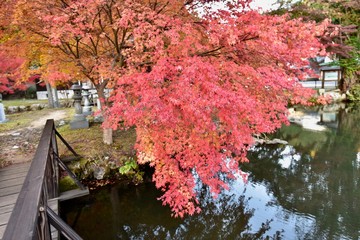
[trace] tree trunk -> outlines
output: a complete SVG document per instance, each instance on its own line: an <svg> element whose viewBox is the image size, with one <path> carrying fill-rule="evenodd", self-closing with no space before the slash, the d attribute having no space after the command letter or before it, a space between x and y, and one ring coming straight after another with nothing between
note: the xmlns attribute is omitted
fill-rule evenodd
<svg viewBox="0 0 360 240"><path fill-rule="evenodd" d="M48 98L48 102L49 108L54 108L54 103L53 98L52 89L49 83L47 81L46 86Z"/></svg>
<svg viewBox="0 0 360 240"><path fill-rule="evenodd" d="M104 91L105 89L106 84L99 84L97 85L96 86L97 93L98 95L99 100L100 98L100 103L101 113L104 119L105 120L106 120L106 116L107 115L103 114L105 109L104 107L106 106L106 99ZM103 128L103 142L106 144L112 144L113 142L113 138L112 129L110 128Z"/></svg>
<svg viewBox="0 0 360 240"><path fill-rule="evenodd" d="M59 100L58 96L57 89L56 87L52 87L53 99L53 104L55 108L59 108L60 106Z"/></svg>
<svg viewBox="0 0 360 240"><path fill-rule="evenodd" d="M113 139L112 130L111 128L103 128L103 141L104 143L109 145L113 143Z"/></svg>

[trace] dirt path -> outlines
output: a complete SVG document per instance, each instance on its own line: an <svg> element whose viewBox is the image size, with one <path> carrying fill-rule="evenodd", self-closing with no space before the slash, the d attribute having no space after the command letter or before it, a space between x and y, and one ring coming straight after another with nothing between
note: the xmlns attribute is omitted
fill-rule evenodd
<svg viewBox="0 0 360 240"><path fill-rule="evenodd" d="M45 124L47 119L54 119L54 121L60 120L66 118L67 114L68 113L64 110L58 110L53 112L43 117L32 122L31 123L29 127L30 128L36 128L43 127Z"/></svg>
<svg viewBox="0 0 360 240"><path fill-rule="evenodd" d="M40 128L44 127L45 124L47 119L54 119L55 121L60 120L66 118L67 114L68 113L64 110L54 110L54 111L47 114L42 117L31 122L27 127L9 131L1 133L0 132L0 136L4 136L9 135L16 133L21 132L25 130L29 130L33 129Z"/></svg>
<svg viewBox="0 0 360 240"><path fill-rule="evenodd" d="M64 110L55 110L33 121L26 127L5 132L0 133L0 168L4 166L16 163L26 162L31 160L35 153L42 130L45 124L47 119L53 119L56 121L63 119L67 117L67 112Z"/></svg>

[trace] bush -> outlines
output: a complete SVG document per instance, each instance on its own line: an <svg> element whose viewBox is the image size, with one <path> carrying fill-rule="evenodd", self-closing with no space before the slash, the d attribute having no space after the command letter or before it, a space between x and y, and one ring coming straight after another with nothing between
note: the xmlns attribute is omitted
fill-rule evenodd
<svg viewBox="0 0 360 240"><path fill-rule="evenodd" d="M360 84L357 84L352 87L347 95L348 95L348 99L351 101L360 101Z"/></svg>
<svg viewBox="0 0 360 240"><path fill-rule="evenodd" d="M34 85L30 86L25 92L25 98L28 99L36 99L36 86Z"/></svg>

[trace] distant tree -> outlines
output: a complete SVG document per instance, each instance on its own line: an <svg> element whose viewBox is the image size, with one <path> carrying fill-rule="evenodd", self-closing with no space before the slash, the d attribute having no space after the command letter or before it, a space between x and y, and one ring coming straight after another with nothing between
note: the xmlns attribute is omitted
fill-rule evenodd
<svg viewBox="0 0 360 240"><path fill-rule="evenodd" d="M20 67L23 62L23 60L19 58L16 58L8 56L5 52L0 52L0 92L1 94L6 93L13 93L15 89L16 90L23 90L25 89L25 85L17 81L19 78L19 71Z"/></svg>

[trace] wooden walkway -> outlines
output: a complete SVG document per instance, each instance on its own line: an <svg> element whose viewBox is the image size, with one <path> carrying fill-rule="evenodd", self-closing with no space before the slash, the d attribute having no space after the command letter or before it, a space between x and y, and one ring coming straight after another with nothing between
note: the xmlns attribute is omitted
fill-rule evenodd
<svg viewBox="0 0 360 240"><path fill-rule="evenodd" d="M17 199L30 166L30 162L26 163L18 164L11 165L11 166L0 169L0 239L2 239L5 229Z"/></svg>
<svg viewBox="0 0 360 240"><path fill-rule="evenodd" d="M2 239L3 235L9 219L14 207L28 171L31 163L27 162L28 163L16 164L0 169L0 240ZM48 204L52 210L56 213L58 213L58 199L52 199L48 201ZM57 230L53 227L51 227L52 239L58 239L58 234Z"/></svg>
<svg viewBox="0 0 360 240"><path fill-rule="evenodd" d="M75 156L79 156L55 129L54 120L48 119L46 123L34 157L31 164L27 163L14 165L6 168L0 169L0 239L13 240L23 239L30 240L38 239L40 240L59 239L59 233L68 239L77 240L83 239L61 219L58 214L58 201L89 194L89 190L83 185L63 162L58 155L57 136ZM75 182L80 189L66 192L59 195L59 168L64 169Z"/></svg>

